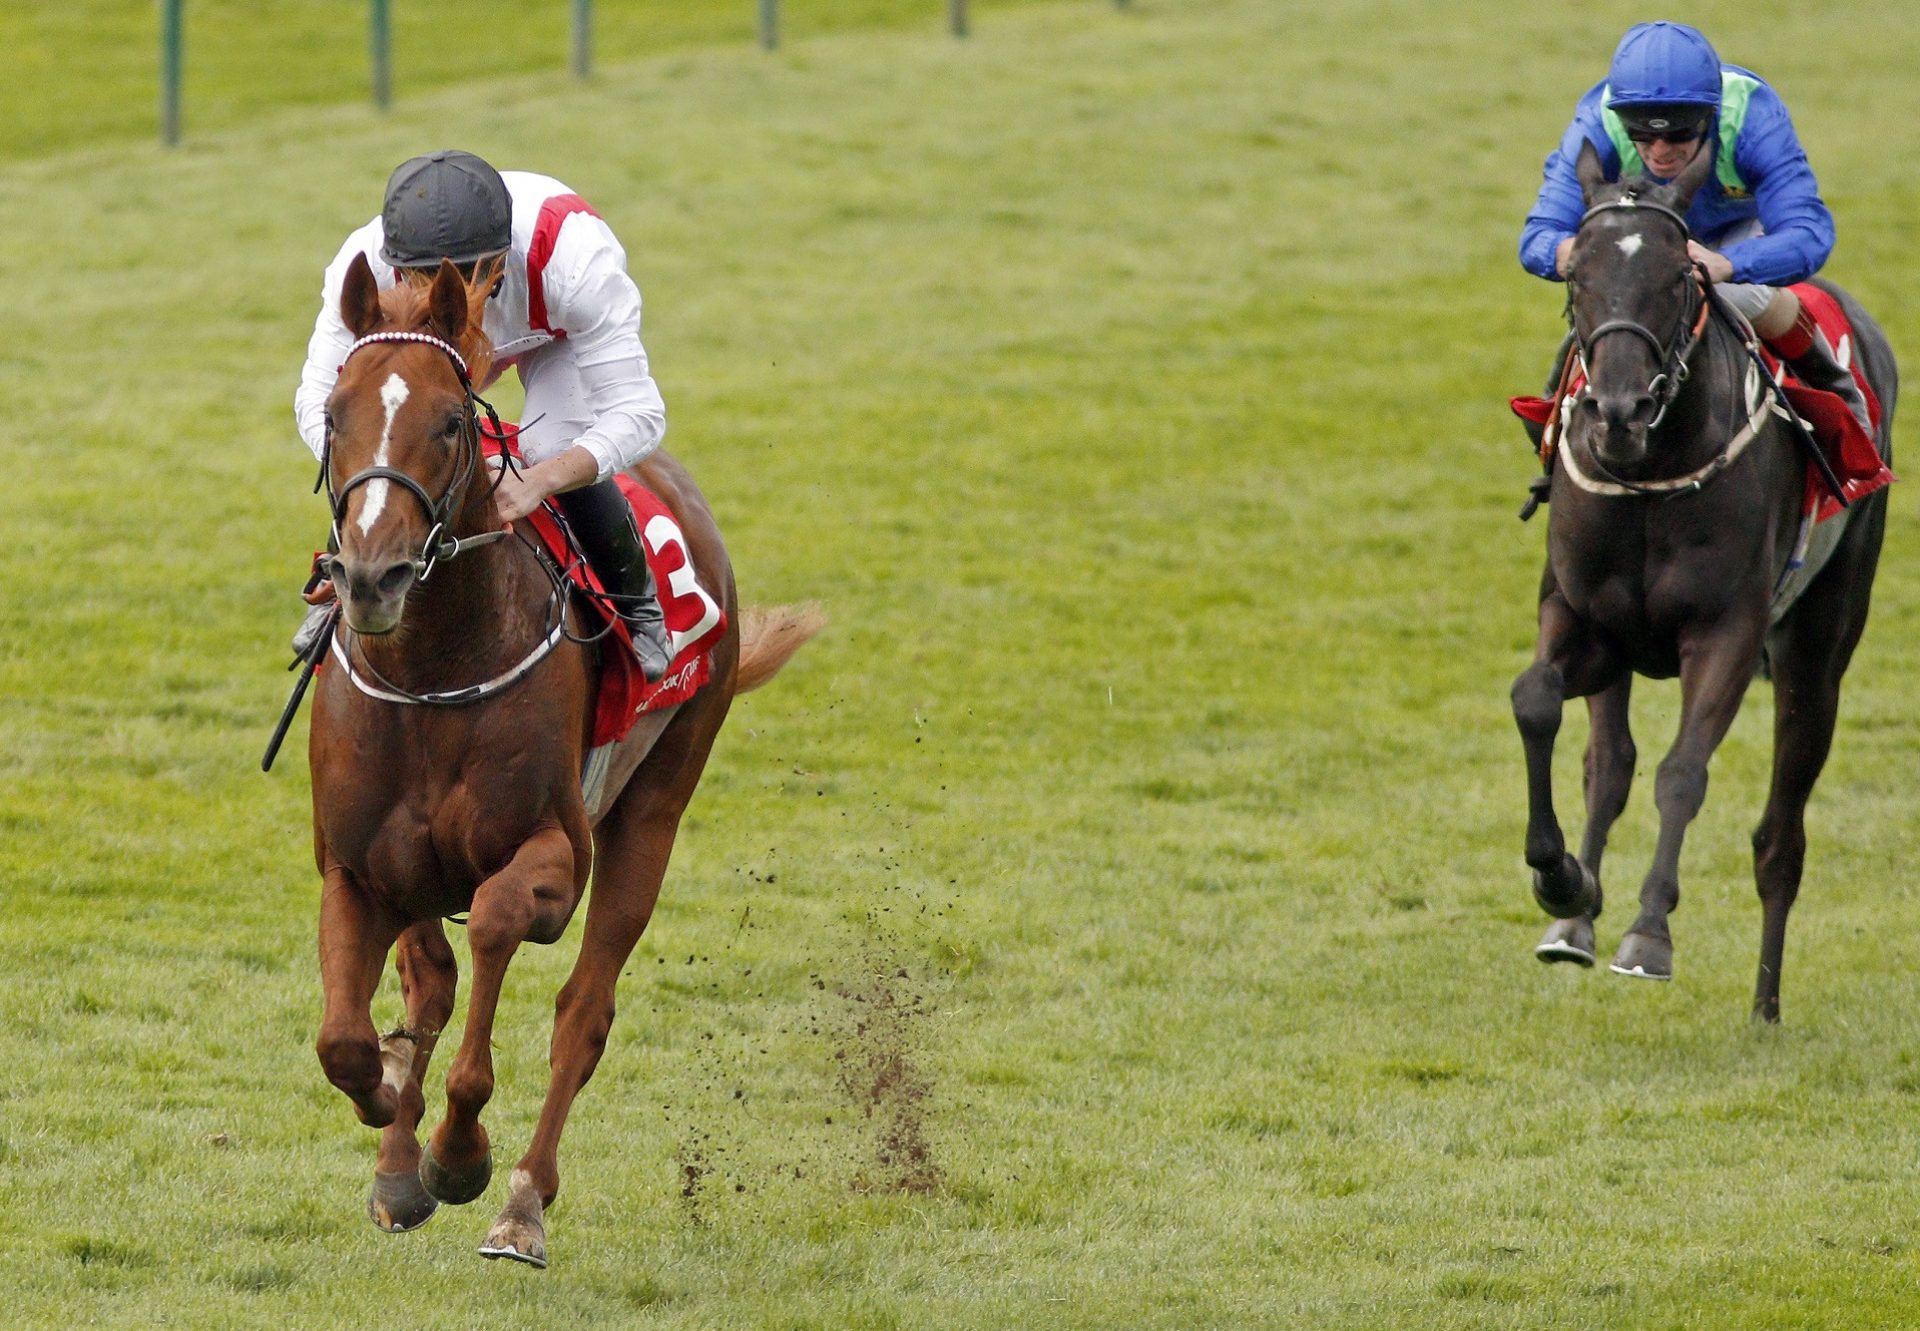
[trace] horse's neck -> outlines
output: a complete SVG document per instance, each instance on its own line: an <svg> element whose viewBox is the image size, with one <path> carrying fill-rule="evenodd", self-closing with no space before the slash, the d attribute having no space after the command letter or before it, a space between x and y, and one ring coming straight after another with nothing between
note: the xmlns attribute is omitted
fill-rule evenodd
<svg viewBox="0 0 1920 1331"><path fill-rule="evenodd" d="M1652 442L1652 451L1669 461L1661 470L1678 476L1705 465L1724 450L1745 422L1745 353L1739 338L1718 320L1710 318L1704 333L1684 366L1685 380L1676 393Z"/></svg>

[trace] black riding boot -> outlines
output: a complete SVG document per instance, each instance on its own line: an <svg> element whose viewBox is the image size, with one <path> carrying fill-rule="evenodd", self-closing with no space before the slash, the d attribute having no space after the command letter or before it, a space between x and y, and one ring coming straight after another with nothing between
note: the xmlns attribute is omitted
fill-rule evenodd
<svg viewBox="0 0 1920 1331"><path fill-rule="evenodd" d="M1869 438L1873 438L1873 430L1865 398L1850 370L1841 365L1823 331L1813 328L1809 346L1801 355L1788 357L1777 345L1773 349L1783 355L1794 374L1811 387L1835 394L1843 400L1862 426Z"/></svg>
<svg viewBox="0 0 1920 1331"><path fill-rule="evenodd" d="M556 501L586 555L631 631L634 650L645 678L652 683L666 675L671 654L663 613L631 507L612 479L556 495Z"/></svg>

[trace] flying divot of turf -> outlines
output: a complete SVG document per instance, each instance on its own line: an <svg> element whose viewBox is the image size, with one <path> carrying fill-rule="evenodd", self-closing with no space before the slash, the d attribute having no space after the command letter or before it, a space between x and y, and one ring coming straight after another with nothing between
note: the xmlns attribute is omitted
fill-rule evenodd
<svg viewBox="0 0 1920 1331"><path fill-rule="evenodd" d="M855 1191L933 1192L942 1180L928 1126L935 1084L924 1046L926 1020L936 1011L931 979L915 973L902 937L905 918L896 924L895 906L918 905L917 915L924 916L927 908L918 889L896 883L887 887L885 902L868 907L862 922L866 934L855 951L854 973L831 990L841 1005L834 1022L834 1085L856 1112L865 1137L849 1185ZM898 873L898 860L882 858L885 869Z"/></svg>

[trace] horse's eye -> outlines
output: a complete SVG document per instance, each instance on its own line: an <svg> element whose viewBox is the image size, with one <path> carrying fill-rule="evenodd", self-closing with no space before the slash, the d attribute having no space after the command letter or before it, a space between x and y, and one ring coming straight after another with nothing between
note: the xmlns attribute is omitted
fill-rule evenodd
<svg viewBox="0 0 1920 1331"><path fill-rule="evenodd" d="M448 439L457 439L462 429L463 419L457 415L447 419L442 429L442 435Z"/></svg>

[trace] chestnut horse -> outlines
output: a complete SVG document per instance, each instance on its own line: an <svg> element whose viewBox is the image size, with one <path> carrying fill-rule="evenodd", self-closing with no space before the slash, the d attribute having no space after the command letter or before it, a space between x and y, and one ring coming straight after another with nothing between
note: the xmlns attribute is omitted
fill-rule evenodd
<svg viewBox="0 0 1920 1331"><path fill-rule="evenodd" d="M596 871L579 956L557 999L549 1087L539 1123L481 1253L546 1265L544 1214L559 1190L557 1147L569 1111L602 1054L614 1015L616 982L654 907L679 823L735 694L767 682L820 625L813 611L751 612L742 632L729 560L704 498L680 464L658 452L634 470L670 508L691 567L727 616L705 686L679 706L646 714L614 753L593 808L582 793L601 648L531 543L501 532L481 451L474 387L487 382L491 353L480 323L493 275L470 283L449 263L427 284L403 285L382 295L364 256L345 275L340 313L355 339L329 403L325 464L338 552L328 563L344 618L313 702L310 750L316 860L323 879L319 932L324 1008L316 1049L328 1079L351 1099L362 1122L382 1130L369 1213L394 1233L422 1225L439 1204L479 1198L491 1178L491 1145L479 1118L494 1088L490 1041L505 970L521 943L559 940ZM423 1152L417 1137L428 1061L453 1008L457 968L441 920L464 912L474 971L465 1032L446 1079L447 1110ZM369 1013L386 957L395 945L405 1025L378 1036Z"/></svg>
<svg viewBox="0 0 1920 1331"><path fill-rule="evenodd" d="M1535 660L1515 681L1511 699L1525 748L1530 802L1525 847L1538 903L1557 919L1535 950L1543 960L1593 964L1601 862L1610 828L1624 808L1637 759L1627 708L1634 676L1679 677L1682 703L1678 736L1656 772L1659 837L1635 918L1622 938L1611 969L1641 978L1671 979L1673 948L1668 919L1679 900L1679 861L1686 828L1704 803L1710 757L1734 721L1750 680L1763 668L1773 683L1775 711L1772 788L1752 845L1764 923L1752 1016L1777 1022L1786 922L1800 885L1806 850L1804 810L1832 743L1843 673L1865 627L1888 499L1878 490L1820 526L1831 552L1790 603L1776 596L1795 574L1809 461L1793 425L1767 404L1742 337L1703 305L1714 297L1695 273L1684 214L1715 161L1706 151L1672 183L1606 182L1590 145L1577 164L1588 207L1573 250L1568 299L1575 341L1589 381L1566 428L1554 477ZM1592 728L1585 763L1587 826L1578 858L1567 851L1551 793L1552 752L1565 700L1587 697ZM1852 321L1854 353L1883 408L1876 447L1888 460L1898 374L1885 334L1847 294L1825 283Z"/></svg>

